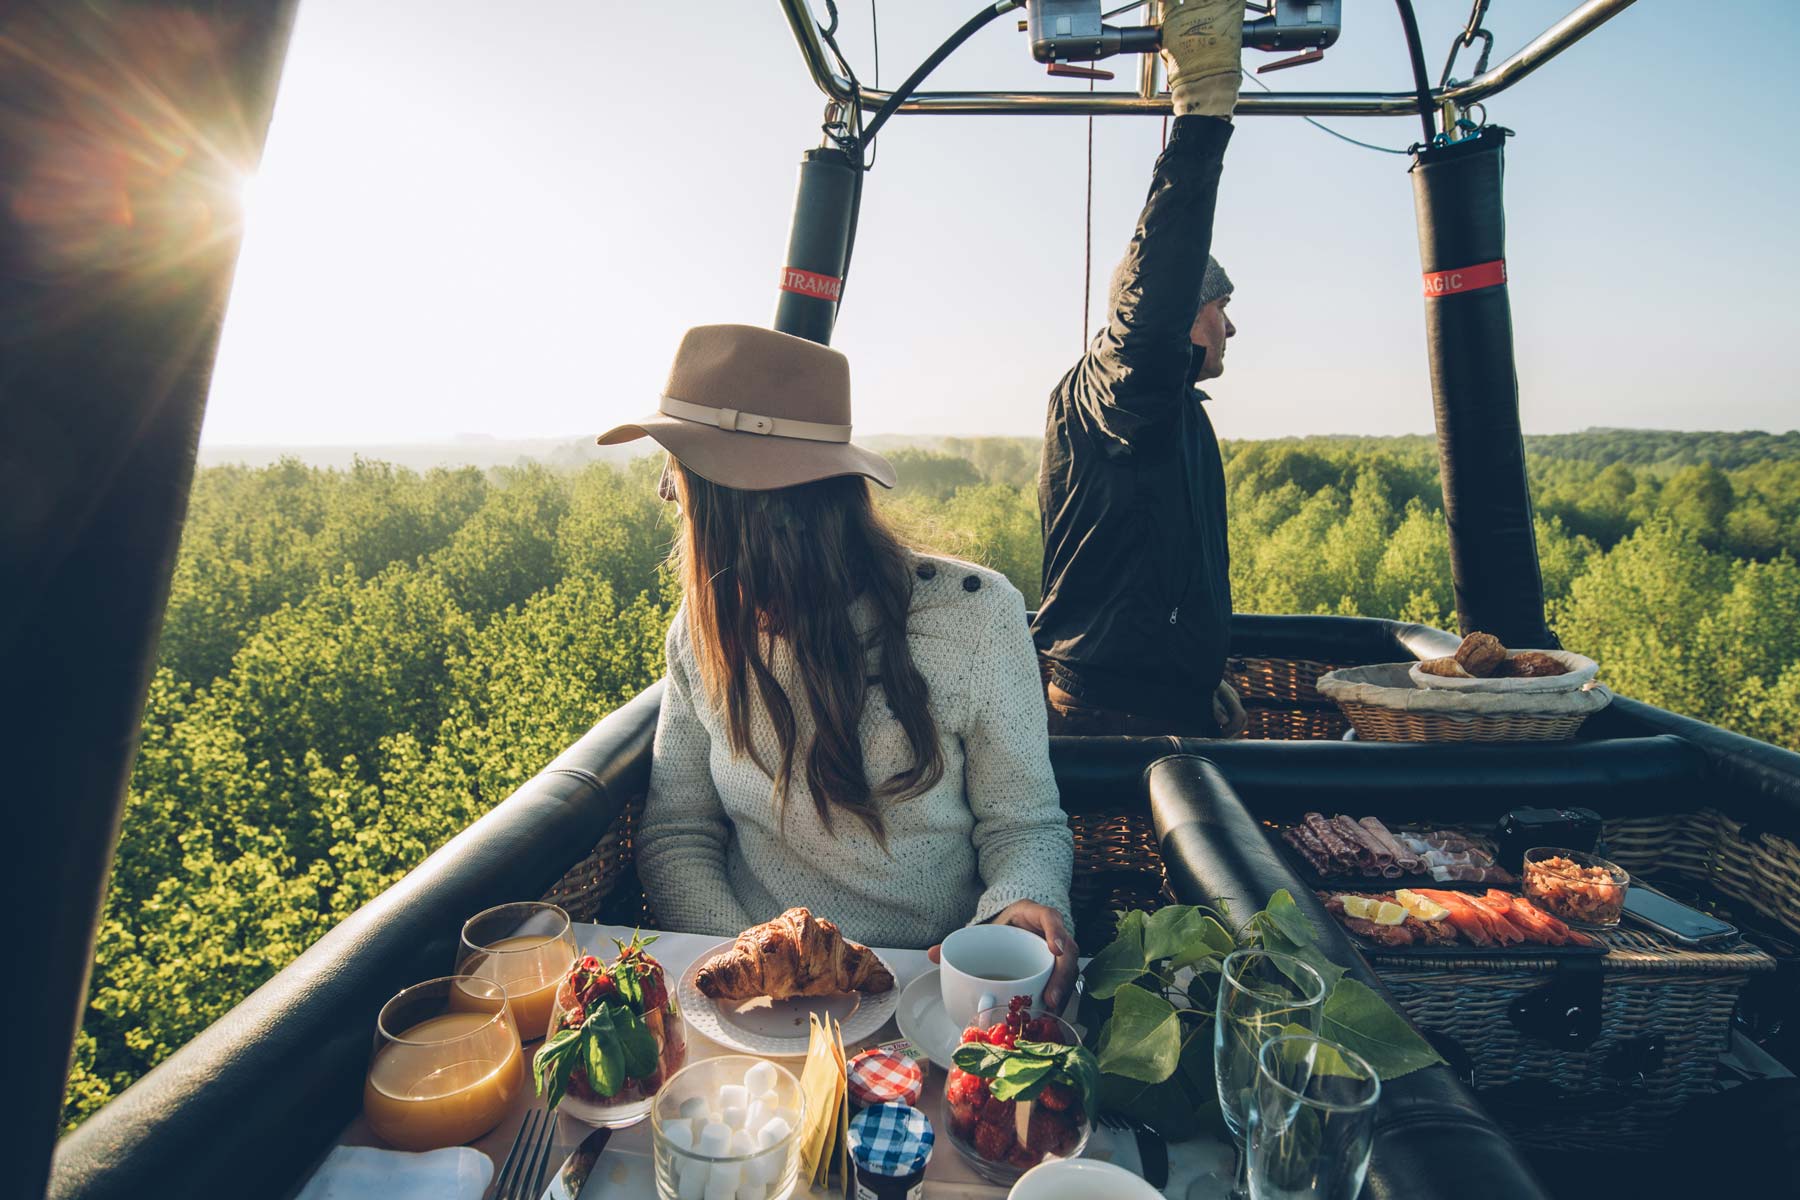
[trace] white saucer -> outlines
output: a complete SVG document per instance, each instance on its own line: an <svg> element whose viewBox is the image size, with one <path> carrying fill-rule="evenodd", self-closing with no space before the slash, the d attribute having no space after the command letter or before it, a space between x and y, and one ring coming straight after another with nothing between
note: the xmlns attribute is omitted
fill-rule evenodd
<svg viewBox="0 0 1800 1200"><path fill-rule="evenodd" d="M932 968L921 974L905 987L901 993L895 1015L901 1034L939 1067L947 1071L953 1066L952 1055L960 1044L963 1027L951 1020L943 1005L940 983L940 969Z"/></svg>

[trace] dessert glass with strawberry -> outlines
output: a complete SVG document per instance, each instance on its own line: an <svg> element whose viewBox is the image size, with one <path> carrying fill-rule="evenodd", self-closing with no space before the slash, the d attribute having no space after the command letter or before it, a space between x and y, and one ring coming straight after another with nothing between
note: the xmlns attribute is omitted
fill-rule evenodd
<svg viewBox="0 0 1800 1200"><path fill-rule="evenodd" d="M950 1141L978 1173L993 1182L1010 1186L1026 1171L1046 1160L1078 1157L1091 1134L1098 1072L1094 1059L1071 1026L1053 1015L1032 1015L1029 997L1019 996L1005 1006L984 1010L964 1032L945 1086Z"/></svg>
<svg viewBox="0 0 1800 1200"><path fill-rule="evenodd" d="M537 1092L547 1097L547 1105L587 1124L617 1128L637 1123L648 1114L652 1100L666 1078L686 1063L685 1031L662 965L645 948L656 939L634 936L629 943L615 941L620 953L606 965L590 954L576 960L558 985L547 1037L534 1058L533 1071Z"/></svg>

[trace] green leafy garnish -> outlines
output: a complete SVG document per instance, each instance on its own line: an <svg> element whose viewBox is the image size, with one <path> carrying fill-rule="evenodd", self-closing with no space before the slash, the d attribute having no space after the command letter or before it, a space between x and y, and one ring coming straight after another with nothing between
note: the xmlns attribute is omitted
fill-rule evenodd
<svg viewBox="0 0 1800 1200"><path fill-rule="evenodd" d="M953 1064L965 1072L988 1080L990 1095L1001 1101L1029 1101L1038 1097L1047 1085L1054 1083L1071 1089L1080 1097L1084 1113L1093 1114L1099 1075L1092 1052L1083 1046L1020 1040L1011 1048L977 1043L965 1043L953 1053Z"/></svg>
<svg viewBox="0 0 1800 1200"><path fill-rule="evenodd" d="M1272 894L1264 908L1235 930L1223 907L1173 905L1153 912L1121 912L1114 940L1095 955L1083 972L1082 1015L1094 1051L1094 1093L1103 1107L1140 1119L1174 1140L1195 1136L1220 1123L1213 1072L1213 1019L1223 958L1236 949L1260 948L1287 954L1312 966L1327 984L1320 1034L1362 1055L1384 1080L1443 1061L1402 1015L1317 948L1315 927L1285 889ZM994 1048L967 1046L957 1051L957 1065L977 1075L985 1072L964 1065L963 1053ZM971 1052L969 1061L986 1066L989 1057Z"/></svg>

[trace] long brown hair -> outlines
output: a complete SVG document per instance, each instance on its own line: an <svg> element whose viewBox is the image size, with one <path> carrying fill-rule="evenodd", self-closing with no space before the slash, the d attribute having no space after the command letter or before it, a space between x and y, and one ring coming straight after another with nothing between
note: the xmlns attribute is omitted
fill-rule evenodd
<svg viewBox="0 0 1800 1200"><path fill-rule="evenodd" d="M884 842L878 800L917 796L941 780L945 767L925 681L911 655L906 631L914 581L908 550L876 511L867 481L858 476L837 477L769 491L747 491L716 485L670 461L685 519L675 552L685 595L687 625L705 686L715 704L722 704L731 750L751 757L773 780L772 796L779 811L784 805L800 752L795 706L771 670L770 654L777 639L789 649L814 733L804 752L805 777L821 822L830 830L834 808L848 811ZM913 752L911 766L872 786L866 774L858 728L872 682L879 682ZM775 731L780 761L767 764L750 736L754 700L768 714ZM850 605L860 595L869 600L877 621L867 640L854 628ZM867 655L870 647L879 649L879 677L869 677Z"/></svg>

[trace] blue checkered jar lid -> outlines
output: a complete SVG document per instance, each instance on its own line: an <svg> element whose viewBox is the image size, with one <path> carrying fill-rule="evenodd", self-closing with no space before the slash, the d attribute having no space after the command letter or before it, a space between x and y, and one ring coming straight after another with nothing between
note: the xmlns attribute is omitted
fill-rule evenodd
<svg viewBox="0 0 1800 1200"><path fill-rule="evenodd" d="M935 1135L928 1117L919 1109L906 1105L889 1103L869 1107L855 1117L849 1126L849 1149L859 1169L880 1176L905 1177L922 1171L930 1157Z"/></svg>

